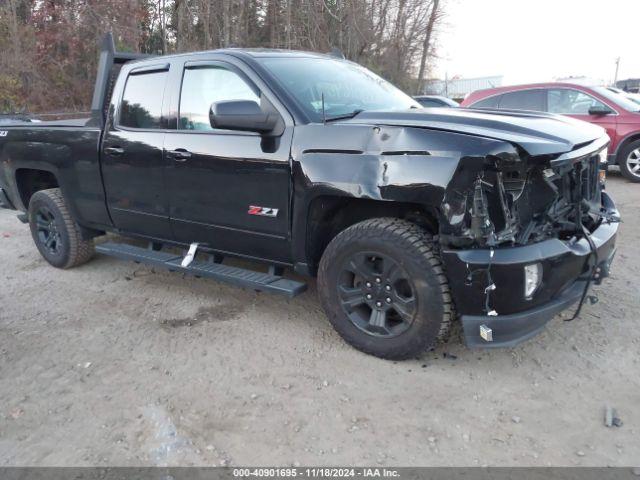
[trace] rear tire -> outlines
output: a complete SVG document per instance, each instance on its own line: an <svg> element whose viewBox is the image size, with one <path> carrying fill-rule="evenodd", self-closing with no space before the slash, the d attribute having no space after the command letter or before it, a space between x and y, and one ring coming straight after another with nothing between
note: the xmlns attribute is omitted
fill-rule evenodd
<svg viewBox="0 0 640 480"><path fill-rule="evenodd" d="M357 349L382 358L398 360L416 357L447 337L454 314L450 291L440 258L431 236L421 228L409 222L394 218L378 218L364 221L345 229L332 240L324 253L319 266L318 287L321 303L331 323L344 340Z"/></svg>
<svg viewBox="0 0 640 480"><path fill-rule="evenodd" d="M620 153L618 162L622 175L632 182L640 182L640 140L636 140L623 148Z"/></svg>
<svg viewBox="0 0 640 480"><path fill-rule="evenodd" d="M31 198L29 203L28 218L33 239L41 255L54 267L66 269L80 265L90 260L94 253L94 245L92 240L83 240L80 228L69 212L59 188L37 191Z"/></svg>

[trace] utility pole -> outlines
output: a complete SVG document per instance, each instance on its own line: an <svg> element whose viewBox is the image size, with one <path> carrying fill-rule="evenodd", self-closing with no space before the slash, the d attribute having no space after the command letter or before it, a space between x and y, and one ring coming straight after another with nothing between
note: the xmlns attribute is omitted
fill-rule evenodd
<svg viewBox="0 0 640 480"><path fill-rule="evenodd" d="M449 98L448 83L448 71L446 71L445 74L445 97Z"/></svg>
<svg viewBox="0 0 640 480"><path fill-rule="evenodd" d="M619 69L620 59L622 58L618 57L617 57L615 62L616 66L613 85L615 87L617 82Z"/></svg>

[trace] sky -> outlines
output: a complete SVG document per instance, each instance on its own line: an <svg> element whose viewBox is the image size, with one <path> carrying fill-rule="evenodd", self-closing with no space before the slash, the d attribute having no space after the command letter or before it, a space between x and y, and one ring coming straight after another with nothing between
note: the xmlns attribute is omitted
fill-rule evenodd
<svg viewBox="0 0 640 480"><path fill-rule="evenodd" d="M445 0L447 15L439 35L438 44L439 59L434 74L439 78L459 76L465 78L499 75L504 75L503 85L543 81L572 76L585 76L609 83L614 79L616 58L620 57L618 80L629 78L640 78L640 0Z"/></svg>

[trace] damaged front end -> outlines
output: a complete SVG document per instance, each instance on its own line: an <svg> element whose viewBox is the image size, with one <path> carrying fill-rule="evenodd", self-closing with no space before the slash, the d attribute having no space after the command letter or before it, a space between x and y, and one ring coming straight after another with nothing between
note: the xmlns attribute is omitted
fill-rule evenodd
<svg viewBox="0 0 640 480"><path fill-rule="evenodd" d="M600 282L607 274L614 254L619 215L611 199L603 190L601 170L608 140L604 138L561 155L531 157L514 147L512 151L486 156L481 163L477 158L462 159L454 181L446 191L442 208L441 235L442 252L455 301L460 312L467 345L491 347L514 345L534 335L558 312L577 302L579 311L592 281Z"/></svg>
<svg viewBox="0 0 640 480"><path fill-rule="evenodd" d="M592 232L606 214L601 203L600 169L606 156L606 147L601 147L598 151L556 158L542 157L529 157L515 149L511 152L488 155L480 165L477 158L462 159L453 181L446 192L442 208L444 218L441 239L443 245L454 248L473 247L489 247L525 245L550 238L569 239L576 235L583 236L583 227Z"/></svg>

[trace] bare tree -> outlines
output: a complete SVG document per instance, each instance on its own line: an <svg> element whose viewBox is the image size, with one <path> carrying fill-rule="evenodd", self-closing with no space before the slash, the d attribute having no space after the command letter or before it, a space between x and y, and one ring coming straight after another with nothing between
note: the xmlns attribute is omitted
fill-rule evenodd
<svg viewBox="0 0 640 480"><path fill-rule="evenodd" d="M231 46L287 48L325 52L337 47L349 59L365 65L407 91L419 91L435 56L434 42L443 16L443 0L0 0L0 104L4 110L15 109L17 100L31 110L83 109L89 105L99 38L107 31L113 31L119 49L152 53L167 53L218 48Z"/></svg>
<svg viewBox="0 0 640 480"><path fill-rule="evenodd" d="M430 51L434 28L441 15L440 8L440 0L431 0L430 14L428 18L427 24L422 47L422 51L416 89L416 93L422 93L424 82L427 61Z"/></svg>

